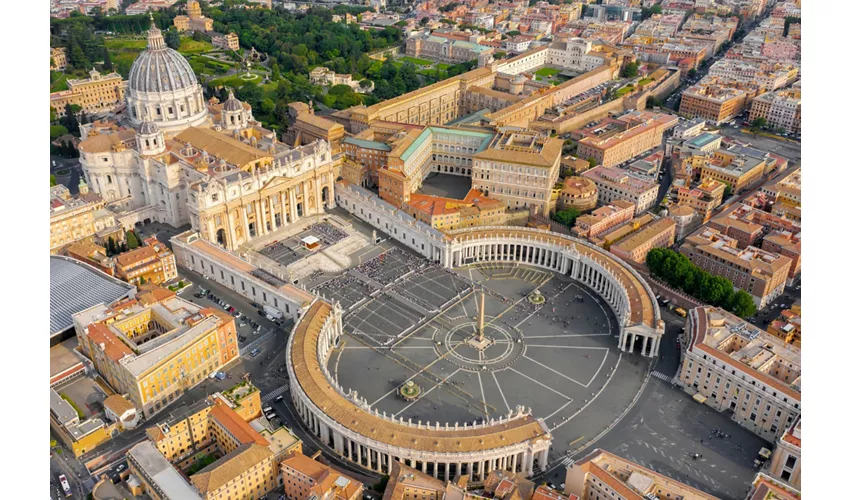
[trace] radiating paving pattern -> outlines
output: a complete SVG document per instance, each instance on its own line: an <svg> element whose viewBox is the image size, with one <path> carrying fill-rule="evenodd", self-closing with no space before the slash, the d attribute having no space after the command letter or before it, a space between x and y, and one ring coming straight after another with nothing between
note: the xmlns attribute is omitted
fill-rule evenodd
<svg viewBox="0 0 850 500"><path fill-rule="evenodd" d="M328 362L330 372L344 388L354 390L372 407L388 415L431 423L479 422L507 414L519 406L529 408L554 432L565 429L555 451L565 452L571 441L591 438L617 418L638 389L645 372L645 361L635 360L624 363L615 334L617 323L609 306L586 287L566 277L524 266L492 264L448 270L423 263L406 277L385 287L381 292L345 311L342 342ZM484 290L485 336L490 340L483 350L466 341L477 334L480 291ZM416 401L407 401L398 394L399 387L412 379L423 393ZM629 383L618 384L615 391L606 392L621 363L629 365ZM536 307L526 298L537 289L545 299L545 304Z"/></svg>

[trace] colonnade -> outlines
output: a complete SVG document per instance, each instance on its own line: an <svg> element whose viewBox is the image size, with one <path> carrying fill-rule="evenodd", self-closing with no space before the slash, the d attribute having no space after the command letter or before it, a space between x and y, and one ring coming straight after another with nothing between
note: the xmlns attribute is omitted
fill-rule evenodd
<svg viewBox="0 0 850 500"><path fill-rule="evenodd" d="M498 241L493 238L473 239L450 244L449 254L446 265L451 268L485 262L500 262L524 264L540 267L567 275L592 289L609 304L616 314L620 329L619 349L633 354L637 339L641 340L640 352L643 356L652 357L658 354L660 334L652 329L644 327L630 327L631 304L625 285L601 262L587 254L580 254L574 249L538 240L504 238Z"/></svg>
<svg viewBox="0 0 850 500"><path fill-rule="evenodd" d="M383 415L384 424L394 427L394 441L382 441L359 433L325 413L305 392L293 366L306 362L292 358L293 343L305 342L316 343L316 367L351 408L351 416L356 420L362 420L364 411L379 418L377 411L372 409L354 393L344 397L341 386L328 373L327 362L342 333L342 309L335 305L323 320L315 315L317 308L315 300L309 311L302 315L287 344L287 368L291 380L290 390L295 408L307 429L340 456L364 468L383 474L390 474L396 461L414 468L441 480L450 480L461 474L469 474L472 481L481 482L494 470L509 470L527 477L546 468L551 439L540 419L534 419L520 408L516 414L509 414L507 419L461 426L456 422L454 427L417 423ZM433 430L435 439L440 438L447 431L452 430L451 442L465 437L457 431L469 431L474 447L492 432L498 432L502 437L512 429L511 422L526 426L538 421L538 437L512 441L508 440L501 446L454 452L439 451L438 447L405 447L398 443L414 441L423 436L420 432L409 432L407 428ZM302 321L323 322L318 329L315 324L301 325ZM323 408L327 408L327 402L320 402Z"/></svg>

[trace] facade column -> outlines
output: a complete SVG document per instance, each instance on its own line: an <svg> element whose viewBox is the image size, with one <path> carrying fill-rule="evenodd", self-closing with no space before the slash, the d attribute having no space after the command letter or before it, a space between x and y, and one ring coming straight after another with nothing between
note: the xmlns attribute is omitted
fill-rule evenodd
<svg viewBox="0 0 850 500"><path fill-rule="evenodd" d="M277 229L277 225L275 215L274 204L274 200L272 196L268 197L268 202L270 217L271 230L274 231Z"/></svg>
<svg viewBox="0 0 850 500"><path fill-rule="evenodd" d="M244 235L246 241L249 241L252 237L249 230L249 225L247 215L246 206L242 205L239 209L241 213L242 221L242 227Z"/></svg>
<svg viewBox="0 0 850 500"><path fill-rule="evenodd" d="M432 472L433 477L438 479L439 468L439 464L441 464L437 461L434 461L433 464L433 474Z"/></svg>
<svg viewBox="0 0 850 500"><path fill-rule="evenodd" d="M298 217L297 214L295 191L294 189L290 188L288 191L290 206L289 213L290 211L290 221L291 223L296 221Z"/></svg>
<svg viewBox="0 0 850 500"><path fill-rule="evenodd" d="M350 461L354 461L354 459L352 451L352 440L350 439L346 439L347 448L348 454L348 458Z"/></svg>
<svg viewBox="0 0 850 500"><path fill-rule="evenodd" d="M364 447L366 451L366 462L367 468L371 470L372 468L372 458L371 460L372 450L369 448L364 446Z"/></svg>
<svg viewBox="0 0 850 500"><path fill-rule="evenodd" d="M636 334L632 334L631 336L631 340L629 346L629 353L633 353L634 346Z"/></svg>

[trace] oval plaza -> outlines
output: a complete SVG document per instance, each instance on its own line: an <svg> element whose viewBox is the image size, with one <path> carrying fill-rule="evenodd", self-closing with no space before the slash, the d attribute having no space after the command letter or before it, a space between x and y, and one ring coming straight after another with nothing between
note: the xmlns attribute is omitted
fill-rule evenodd
<svg viewBox="0 0 850 500"><path fill-rule="evenodd" d="M355 391L343 388L329 370L328 361L343 335L342 308L317 297L297 322L287 346L288 370L293 401L300 416L315 435L344 458L376 472L390 473L394 459L443 480L459 474L470 474L473 480L483 480L490 470L506 469L530 476L537 469L546 469L553 437L544 419L534 417L523 406L500 417L473 423L422 422L376 410ZM389 234L415 252L448 268L483 262L516 262L567 275L593 290L611 307L619 320L620 351L634 352L637 347L644 356L655 356L664 327L657 304L643 279L621 260L598 248L566 236L530 228L473 228L444 234L401 214L366 190L341 181L337 186L336 203L360 219Z"/></svg>

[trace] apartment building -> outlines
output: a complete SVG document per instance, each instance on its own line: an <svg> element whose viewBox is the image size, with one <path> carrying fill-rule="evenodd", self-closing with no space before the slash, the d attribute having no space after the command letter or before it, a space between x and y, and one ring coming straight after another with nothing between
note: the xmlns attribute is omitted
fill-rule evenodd
<svg viewBox="0 0 850 500"><path fill-rule="evenodd" d="M581 174L582 177L592 180L597 187L599 203L607 204L619 200L630 202L634 204L636 213L641 213L650 208L656 201L660 187L657 183L645 180L629 172L616 168L597 166Z"/></svg>
<svg viewBox="0 0 850 500"><path fill-rule="evenodd" d="M679 113L688 118L701 118L712 124L721 124L731 120L743 110L747 102L747 94L742 90L720 85L713 82L702 83L702 82L687 89L682 95L679 109Z"/></svg>
<svg viewBox="0 0 850 500"><path fill-rule="evenodd" d="M754 156L729 150L720 149L714 152L705 160L700 170L701 181L716 180L731 187L733 194L737 194L754 184L762 177L768 167L768 158Z"/></svg>
<svg viewBox="0 0 850 500"><path fill-rule="evenodd" d="M736 289L744 290L751 295L757 308L761 309L784 292L789 271L791 267L791 260L787 257L750 246L739 248L736 240L710 227L706 227L686 238L679 251L690 259L693 263L711 274L728 278Z"/></svg>
<svg viewBox="0 0 850 500"><path fill-rule="evenodd" d="M549 213L553 207L552 192L560 171L561 153L564 141L544 134L513 127L504 127L499 129L485 149L473 155L472 170L472 188L482 192L488 196L504 202L508 208L516 209L537 206L541 213Z"/></svg>
<svg viewBox="0 0 850 500"><path fill-rule="evenodd" d="M363 495L363 484L341 473L334 469L300 453L294 453L282 461L281 468L284 490L288 498L292 500L306 500L310 499L323 500L361 500Z"/></svg>
<svg viewBox="0 0 850 500"><path fill-rule="evenodd" d="M717 500L717 498L702 492L692 487L656 472L651 469L601 449L595 449L590 455L570 465L567 469L564 492L582 499L607 500L631 500L672 498L686 500Z"/></svg>
<svg viewBox="0 0 850 500"><path fill-rule="evenodd" d="M67 188L61 184L50 187L50 253L55 254L68 245L83 240L91 240L97 231L103 229L102 216L99 212L105 207L105 202L99 195L89 192L87 188L82 189L77 196L72 196ZM106 223L114 223L114 218Z"/></svg>
<svg viewBox="0 0 850 500"><path fill-rule="evenodd" d="M799 348L789 346L721 308L700 307L689 311L686 322L686 347L679 378L683 385L705 398L705 403L718 411L730 411L732 419L743 427L769 441L781 437L800 415L801 355Z"/></svg>
<svg viewBox="0 0 850 500"><path fill-rule="evenodd" d="M51 47L51 60L50 71L60 71L65 69L67 65L67 61L65 49L64 47Z"/></svg>
<svg viewBox="0 0 850 500"><path fill-rule="evenodd" d="M301 452L301 441L283 426L273 431L264 419L259 419L261 400L259 390L249 382L244 381L223 392L216 393L193 404L176 409L155 425L146 429L147 441L160 454L170 470L181 470L188 477L190 486L204 499L213 500L259 498L273 489L281 486L280 463L291 454ZM211 455L220 457L202 468L198 461Z"/></svg>
<svg viewBox="0 0 850 500"><path fill-rule="evenodd" d="M601 233L633 218L635 213L635 204L631 202L620 200L614 200L608 204L594 210L589 214L583 215L577 218L572 230L578 237L589 239Z"/></svg>
<svg viewBox="0 0 850 500"><path fill-rule="evenodd" d="M795 303L788 309L783 310L778 318L772 321L768 325L767 332L776 337L787 344L793 345L801 348L802 322L800 303Z"/></svg>
<svg viewBox="0 0 850 500"><path fill-rule="evenodd" d="M785 87L794 81L799 76L799 66L795 64L778 62L761 62L724 58L713 64L708 72L708 76L742 82L747 82L756 84L769 92Z"/></svg>
<svg viewBox="0 0 850 500"><path fill-rule="evenodd" d="M654 248L666 248L671 246L675 242L676 228L676 224L673 219L665 217L650 223L643 228L610 246L610 252L619 257L632 262L641 263L645 263L648 252Z"/></svg>
<svg viewBox="0 0 850 500"><path fill-rule="evenodd" d="M641 154L661 145L663 134L666 130L675 127L678 122L678 117L672 115L642 111L633 111L615 118L604 118L572 132L572 137L578 144L576 155L583 158L595 158L598 164L605 167L615 166L632 159Z"/></svg>
<svg viewBox="0 0 850 500"><path fill-rule="evenodd" d="M681 205L693 208L702 222L704 222L712 216L714 210L721 205L726 184L713 179L706 179L694 188L680 187L676 192L677 202Z"/></svg>
<svg viewBox="0 0 850 500"><path fill-rule="evenodd" d="M798 490L801 486L801 421L799 416L796 420L789 428L788 427L777 442L771 460L769 471L771 476L786 482Z"/></svg>
<svg viewBox="0 0 850 500"><path fill-rule="evenodd" d="M50 93L50 105L55 112L57 117L64 117L66 104L79 105L84 112L91 114L110 110L119 105L123 104L126 87L126 83L119 74L115 72L104 75L93 69L89 73L90 77L86 79L68 79L68 90Z"/></svg>
<svg viewBox="0 0 850 500"><path fill-rule="evenodd" d="M528 222L529 210L516 210L508 212L505 204L498 200L486 197L479 191L473 189L469 191L463 199L456 199L415 193L411 195L409 201L403 205L402 209L416 220L420 220L442 231L449 231L468 227L485 226L524 225Z"/></svg>
<svg viewBox="0 0 850 500"><path fill-rule="evenodd" d="M119 255L115 257L115 272L118 277L134 285L145 283L161 284L172 280L178 277L175 258L170 249L164 244L159 242L155 235L144 240L144 246Z"/></svg>
<svg viewBox="0 0 850 500"><path fill-rule="evenodd" d="M119 393L126 394L139 411L149 418L167 407L184 392L205 380L208 375L239 357L234 318L215 308L204 308L182 299L168 289L154 288L108 305L100 304L73 315L74 326L82 353L91 360L97 372Z"/></svg>
<svg viewBox="0 0 850 500"><path fill-rule="evenodd" d="M198 492L177 469L172 466L150 441L145 440L135 445L128 450L127 455L128 470L140 483L138 490L132 493L139 495L143 493L155 500L201 500L202 498Z"/></svg>
<svg viewBox="0 0 850 500"><path fill-rule="evenodd" d="M744 203L736 203L709 221L708 226L736 240L739 247L743 247L760 244L763 238L772 232L787 232L795 235L801 233L801 224L759 209Z"/></svg>
<svg viewBox="0 0 850 500"><path fill-rule="evenodd" d="M801 130L801 89L797 88L765 93L755 98L752 102L749 114L750 123L758 119L764 119L769 127L780 129L792 134L799 134Z"/></svg>
<svg viewBox="0 0 850 500"><path fill-rule="evenodd" d="M240 49L238 34L237 36L233 31L225 35L214 35L211 40L213 46L224 50L228 50L236 52Z"/></svg>

